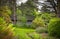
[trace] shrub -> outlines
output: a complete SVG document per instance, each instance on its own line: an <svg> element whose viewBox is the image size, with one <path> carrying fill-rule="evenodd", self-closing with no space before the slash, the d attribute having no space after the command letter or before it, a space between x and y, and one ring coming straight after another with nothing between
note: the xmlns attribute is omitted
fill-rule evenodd
<svg viewBox="0 0 60 39"><path fill-rule="evenodd" d="M35 28L40 26L41 28L41 26L46 27L47 27L50 20L51 19L56 17L56 14L55 13L51 14L53 13L44 13L39 15L33 20L32 24L32 28L33 26Z"/></svg>
<svg viewBox="0 0 60 39"><path fill-rule="evenodd" d="M13 39L13 32L14 28L13 27L12 28L13 24L8 24L7 26L7 24L2 17L1 19L0 17L0 39Z"/></svg>
<svg viewBox="0 0 60 39"><path fill-rule="evenodd" d="M43 21L44 19L45 25L46 26L47 26L50 20L51 19L57 16L56 15L55 13L51 14L53 13L43 13L40 17Z"/></svg>
<svg viewBox="0 0 60 39"><path fill-rule="evenodd" d="M32 27L36 28L39 27L44 27L45 25L43 20L37 17L33 20L32 25Z"/></svg>
<svg viewBox="0 0 60 39"><path fill-rule="evenodd" d="M36 29L36 32L39 33L47 33L47 29L43 27L40 27Z"/></svg>
<svg viewBox="0 0 60 39"><path fill-rule="evenodd" d="M53 18L55 19L51 19L49 25L48 24L48 29L49 35L53 36L60 37L60 18Z"/></svg>
<svg viewBox="0 0 60 39"><path fill-rule="evenodd" d="M34 29L37 27L32 23L33 24L29 25L29 28Z"/></svg>
<svg viewBox="0 0 60 39"><path fill-rule="evenodd" d="M57 39L59 38L49 36L47 35L40 35L40 39Z"/></svg>

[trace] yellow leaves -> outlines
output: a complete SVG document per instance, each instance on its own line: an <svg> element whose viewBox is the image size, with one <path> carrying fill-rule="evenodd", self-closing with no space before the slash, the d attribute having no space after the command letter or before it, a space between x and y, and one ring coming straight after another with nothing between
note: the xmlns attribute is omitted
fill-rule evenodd
<svg viewBox="0 0 60 39"><path fill-rule="evenodd" d="M5 13L7 13L9 16L11 13L10 8L7 6L1 6L0 9L0 13L4 13L2 15Z"/></svg>
<svg viewBox="0 0 60 39"><path fill-rule="evenodd" d="M0 6L0 15L1 13L0 20L0 39L11 39L13 35L13 30L16 28L13 28L13 24L8 23L11 22L10 18L10 14L11 14L10 10L8 6Z"/></svg>
<svg viewBox="0 0 60 39"><path fill-rule="evenodd" d="M10 16L11 12L11 11L8 6L2 6L1 5L0 10L1 17L3 17L7 23L11 22Z"/></svg>
<svg viewBox="0 0 60 39"><path fill-rule="evenodd" d="M3 25L3 27L1 24L0 29L0 38L3 39L7 39L7 37L10 39L14 36L13 32L14 34L13 30L16 28L13 28L13 24L9 24L7 27L7 25Z"/></svg>
<svg viewBox="0 0 60 39"><path fill-rule="evenodd" d="M13 24L8 24L10 25L6 28L8 28L12 31L16 28L13 28Z"/></svg>

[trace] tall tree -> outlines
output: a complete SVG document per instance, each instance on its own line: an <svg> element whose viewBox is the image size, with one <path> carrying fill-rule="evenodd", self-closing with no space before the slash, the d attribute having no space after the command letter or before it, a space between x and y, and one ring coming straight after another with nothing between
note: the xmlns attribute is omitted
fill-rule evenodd
<svg viewBox="0 0 60 39"><path fill-rule="evenodd" d="M27 2L23 4L23 2L20 7L19 5L19 7L22 12L24 16L24 14L27 15L32 15L35 8L37 11L37 8L34 0L28 0Z"/></svg>
<svg viewBox="0 0 60 39"><path fill-rule="evenodd" d="M11 9L12 13L12 17L11 18L14 24L16 24L16 0L9 0L9 5Z"/></svg>
<svg viewBox="0 0 60 39"><path fill-rule="evenodd" d="M60 16L60 0L57 0L57 14L59 18Z"/></svg>
<svg viewBox="0 0 60 39"><path fill-rule="evenodd" d="M48 0L51 4L55 10L58 18L59 16L60 18L60 0Z"/></svg>

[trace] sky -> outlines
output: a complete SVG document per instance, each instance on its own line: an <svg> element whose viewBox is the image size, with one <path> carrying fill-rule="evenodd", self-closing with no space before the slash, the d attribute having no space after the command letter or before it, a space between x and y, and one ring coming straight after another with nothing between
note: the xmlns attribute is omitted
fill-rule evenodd
<svg viewBox="0 0 60 39"><path fill-rule="evenodd" d="M22 1L24 3L28 0L17 0L17 3L20 4L21 4ZM42 2L42 3L47 0L38 0L38 2Z"/></svg>
<svg viewBox="0 0 60 39"><path fill-rule="evenodd" d="M26 3L28 1L26 0L17 0L16 4L17 2L17 5L21 5L21 3ZM43 2L47 0L38 0L38 2L45 3Z"/></svg>
<svg viewBox="0 0 60 39"><path fill-rule="evenodd" d="M26 0L17 0L16 4L17 2L17 5L21 5L21 3L26 3L28 1Z"/></svg>

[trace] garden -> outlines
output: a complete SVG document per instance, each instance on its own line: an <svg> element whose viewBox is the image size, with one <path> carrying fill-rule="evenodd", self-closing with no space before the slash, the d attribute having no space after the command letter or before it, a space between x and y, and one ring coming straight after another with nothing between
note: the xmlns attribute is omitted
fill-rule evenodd
<svg viewBox="0 0 60 39"><path fill-rule="evenodd" d="M25 2L24 3L23 2L22 3L18 5L18 4L16 4L16 2L18 3L19 2L20 3L19 1L17 2L17 1L13 1L11 0L11 1L8 1L6 0L6 1L2 0L0 1L1 3L0 3L0 39L60 39L60 17L59 16L60 16L60 14L58 12L56 13L56 11L59 11L59 9L56 9L56 11L55 10L51 11L51 9L49 10L47 9L48 7L45 3L44 6L41 7L41 12L39 12L39 8L36 7L36 5L35 5L35 1L32 0L29 0L27 2ZM58 8L59 6L57 5L58 7L57 7ZM51 1L51 0L50 0ZM4 2L4 3L3 3ZM42 3L42 2L41 2ZM50 7L49 8L50 8Z"/></svg>

